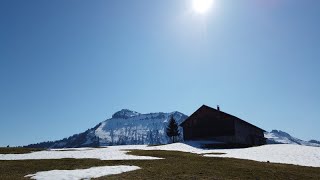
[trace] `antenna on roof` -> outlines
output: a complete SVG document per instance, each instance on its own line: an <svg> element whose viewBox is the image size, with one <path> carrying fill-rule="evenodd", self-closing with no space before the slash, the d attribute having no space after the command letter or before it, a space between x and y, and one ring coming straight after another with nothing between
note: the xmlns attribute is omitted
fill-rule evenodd
<svg viewBox="0 0 320 180"><path fill-rule="evenodd" d="M217 110L220 111L220 108L218 104L217 106Z"/></svg>

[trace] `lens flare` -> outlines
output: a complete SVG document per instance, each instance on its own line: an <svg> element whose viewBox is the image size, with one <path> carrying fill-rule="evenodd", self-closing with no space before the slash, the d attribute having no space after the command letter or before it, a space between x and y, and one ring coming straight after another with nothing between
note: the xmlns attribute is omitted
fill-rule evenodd
<svg viewBox="0 0 320 180"><path fill-rule="evenodd" d="M203 14L209 11L211 7L212 7L214 2L212 1L214 0L192 0L192 5L193 9L196 13Z"/></svg>

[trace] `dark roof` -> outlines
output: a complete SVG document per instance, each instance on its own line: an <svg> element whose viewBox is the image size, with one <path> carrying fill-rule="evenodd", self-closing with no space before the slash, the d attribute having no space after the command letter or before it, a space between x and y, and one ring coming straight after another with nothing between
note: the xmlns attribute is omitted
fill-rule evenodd
<svg viewBox="0 0 320 180"><path fill-rule="evenodd" d="M233 118L244 123L254 127L261 130L265 132L266 131L256 126L241 119L237 117L227 113L223 112L220 110L215 109L206 105L203 105L192 114L184 121L179 125L181 126L192 117L195 113L199 111L199 110L204 108L209 109L213 111L216 111L225 115Z"/></svg>

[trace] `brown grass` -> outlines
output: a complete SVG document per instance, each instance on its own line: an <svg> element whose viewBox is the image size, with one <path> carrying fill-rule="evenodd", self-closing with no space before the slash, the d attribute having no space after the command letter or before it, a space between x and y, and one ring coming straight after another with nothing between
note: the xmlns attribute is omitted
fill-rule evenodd
<svg viewBox="0 0 320 180"><path fill-rule="evenodd" d="M33 152L38 151L44 150L46 149L34 148L22 148L14 147L10 147L8 148L0 148L0 154L21 154Z"/></svg>
<svg viewBox="0 0 320 180"><path fill-rule="evenodd" d="M94 166L117 165L133 165L141 167L142 169L117 175L108 176L99 178L97 179L255 179L320 179L320 168L305 167L292 165L278 164L257 162L253 161L228 158L210 157L205 157L195 154L172 151L150 151L136 150L129 153L135 155L152 156L166 158L159 160L132 160L110 161L103 161L95 159L71 159L49 160L36 160L14 161L0 161L0 180L11 179L25 179L24 176L28 174L32 174L41 171L57 169L74 169L89 168Z"/></svg>

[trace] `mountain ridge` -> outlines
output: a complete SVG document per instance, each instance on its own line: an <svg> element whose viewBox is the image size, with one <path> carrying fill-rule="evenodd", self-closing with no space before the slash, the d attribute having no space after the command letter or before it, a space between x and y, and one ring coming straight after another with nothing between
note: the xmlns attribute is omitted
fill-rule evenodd
<svg viewBox="0 0 320 180"><path fill-rule="evenodd" d="M23 147L42 148L65 148L88 147L93 147L114 145L137 144L149 144L153 145L160 144L166 144L170 142L170 140L166 135L165 131L170 117L173 116L178 124L182 123L188 116L180 112L176 111L168 113L160 112L143 114L127 109L123 109L114 113L111 118L105 120L99 123L94 127L87 130L81 133L72 135L70 137L55 141L42 142L25 146ZM280 130L273 130L270 132L265 132L264 136L267 140L267 144L294 144L310 146L320 147L320 141L314 140L306 141L296 138L285 132ZM182 136L183 136L182 128L179 126L180 134L180 140L183 140Z"/></svg>
<svg viewBox="0 0 320 180"><path fill-rule="evenodd" d="M187 118L188 116L180 112L176 111L169 113L160 112L156 113L151 113L143 114L127 109L123 109L113 114L112 117L101 122L94 127L87 130L81 133L72 135L70 137L55 141L42 142L25 146L23 147L42 148L64 148L87 147L94 147L112 145L137 144L166 144L169 142L169 138L166 135L165 130L169 119L172 115L179 124ZM181 133L182 131L181 127L179 129ZM182 139L182 133L179 138Z"/></svg>
<svg viewBox="0 0 320 180"><path fill-rule="evenodd" d="M267 144L295 144L300 145L311 146L320 147L320 142L315 140L312 140L308 141L302 140L292 136L289 134L283 131L279 130L273 130L270 132L265 132L264 136L267 138Z"/></svg>

